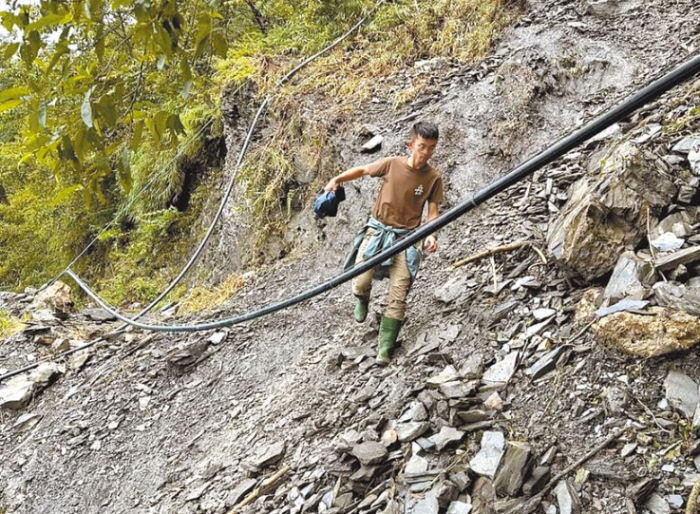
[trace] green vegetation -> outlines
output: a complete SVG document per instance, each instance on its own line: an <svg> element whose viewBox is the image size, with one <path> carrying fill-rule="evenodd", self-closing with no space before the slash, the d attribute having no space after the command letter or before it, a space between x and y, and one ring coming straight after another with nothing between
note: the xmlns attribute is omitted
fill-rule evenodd
<svg viewBox="0 0 700 514"><path fill-rule="evenodd" d="M0 289L20 289L28 285L39 285L54 275L98 233L99 241L76 266L114 303L151 300L187 256L193 239L200 235L199 215L210 192L202 186L221 163L211 160L209 143L221 135L220 104L222 93L247 82L260 97L292 66L335 39L375 5L373 0L225 0L176 2L172 0L92 0L20 2L0 15L2 26L11 34L0 48L0 242ZM391 77L395 72L419 59L440 58L467 64L486 55L495 36L517 16L518 4L505 0L435 0L386 3L355 38L318 60L276 95L264 141L252 150L242 175L258 223L259 245L270 234L281 230L293 203L305 202L304 193L293 181L295 156L302 153L311 166L318 165L332 124L343 127L373 95L389 96L397 107L409 102L431 85L428 78L419 76L405 83ZM313 93L318 108L314 114L299 113L300 98ZM140 196L141 187L153 181L153 186ZM115 223L101 235L100 230L114 218Z"/></svg>
<svg viewBox="0 0 700 514"><path fill-rule="evenodd" d="M8 337L22 330L24 326L21 321L3 309L0 309L0 340Z"/></svg>

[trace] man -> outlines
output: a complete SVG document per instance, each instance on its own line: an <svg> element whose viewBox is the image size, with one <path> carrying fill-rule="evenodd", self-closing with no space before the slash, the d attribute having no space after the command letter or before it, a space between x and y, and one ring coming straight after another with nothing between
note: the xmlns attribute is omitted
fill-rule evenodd
<svg viewBox="0 0 700 514"><path fill-rule="evenodd" d="M435 150L439 134L437 127L431 123L419 122L412 127L408 144L410 155L385 158L371 164L350 169L335 177L326 185L325 190L336 190L339 184L367 176L383 178L383 182L372 212L372 216L356 237L353 250L346 263L346 269L371 257L392 245L395 241L420 225L425 204L428 204L428 222L439 216L439 205L443 200L443 185L441 174L428 163ZM364 322L367 316L372 283L375 276L386 276L388 270L390 281L389 301L380 323L378 351L376 361L378 365L388 365L390 354L395 345L401 325L406 315L406 300L411 286L416 277L421 257L421 250L413 246L391 259L357 277L353 282L353 292L356 297L354 317L357 322ZM432 254L438 246L437 238L432 234L423 242L423 248Z"/></svg>

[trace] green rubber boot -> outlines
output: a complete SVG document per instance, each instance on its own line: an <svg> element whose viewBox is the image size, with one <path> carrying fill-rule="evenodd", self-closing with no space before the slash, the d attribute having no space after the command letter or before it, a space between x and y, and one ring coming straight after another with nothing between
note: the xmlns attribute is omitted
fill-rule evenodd
<svg viewBox="0 0 700 514"><path fill-rule="evenodd" d="M353 315L354 319L359 323L362 323L366 320L368 313L369 298L365 297L356 296L356 302Z"/></svg>
<svg viewBox="0 0 700 514"><path fill-rule="evenodd" d="M382 316L380 325L379 336L379 344L377 356L375 360L376 364L383 366L389 365L390 359L390 354L396 343L401 326L402 321L384 316Z"/></svg>

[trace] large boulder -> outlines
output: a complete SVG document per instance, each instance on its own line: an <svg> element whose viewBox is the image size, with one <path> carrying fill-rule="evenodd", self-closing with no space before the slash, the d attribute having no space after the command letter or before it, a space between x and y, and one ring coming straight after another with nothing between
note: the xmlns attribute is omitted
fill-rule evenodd
<svg viewBox="0 0 700 514"><path fill-rule="evenodd" d="M677 192L677 188L668 172L668 165L655 155L641 150L628 141L617 146L601 163L598 175L593 177L585 177L572 186L570 198L558 217L550 226L547 238L548 250L559 266L572 277L593 281L611 271L623 251L633 249L645 236L647 223L655 224L660 211L672 202Z"/></svg>
<svg viewBox="0 0 700 514"><path fill-rule="evenodd" d="M684 350L691 348L700 342L700 319L683 312L672 312L660 307L649 308L649 314L637 314L626 312L615 313L599 320L593 327L593 332L598 342L636 357L649 358Z"/></svg>
<svg viewBox="0 0 700 514"><path fill-rule="evenodd" d="M66 319L75 307L71 295L71 289L65 282L57 281L40 292L35 297L33 302L28 309L32 312L43 311L48 311L53 315L60 319Z"/></svg>

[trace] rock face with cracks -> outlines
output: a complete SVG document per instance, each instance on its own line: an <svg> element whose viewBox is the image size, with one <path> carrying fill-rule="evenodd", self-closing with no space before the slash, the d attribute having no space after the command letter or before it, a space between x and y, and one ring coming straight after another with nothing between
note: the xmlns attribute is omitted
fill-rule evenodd
<svg viewBox="0 0 700 514"><path fill-rule="evenodd" d="M617 313L606 317L597 322L593 327L593 331L598 342L614 348L630 355L637 357L649 358L689 349L697 344L700 340L700 319L683 312L670 312L662 308L649 308L650 315L643 315L626 312Z"/></svg>
<svg viewBox="0 0 700 514"><path fill-rule="evenodd" d="M655 218L662 208L670 204L676 193L676 186L667 173L668 166L658 157L641 150L630 142L626 142L613 149L601 165L599 175L595 178L585 177L573 186L569 200L562 210L560 215L550 226L547 238L548 249L560 267L572 276L591 281L599 278L613 269L620 254L626 249L637 245L644 236L648 218Z"/></svg>

